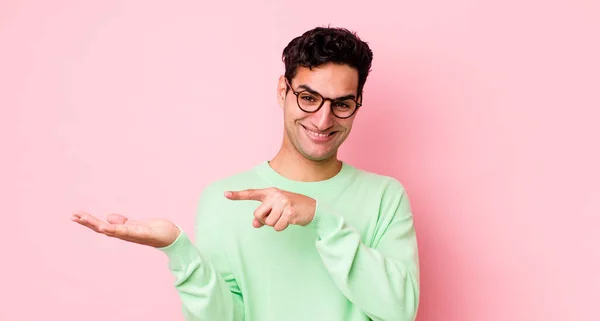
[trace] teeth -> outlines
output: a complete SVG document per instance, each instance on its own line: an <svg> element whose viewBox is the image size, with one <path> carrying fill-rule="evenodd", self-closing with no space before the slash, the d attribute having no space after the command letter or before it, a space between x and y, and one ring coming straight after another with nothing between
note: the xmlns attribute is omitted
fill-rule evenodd
<svg viewBox="0 0 600 321"><path fill-rule="evenodd" d="M318 137L328 137L329 135L330 134L325 134L317 133L307 129L307 132L312 135Z"/></svg>

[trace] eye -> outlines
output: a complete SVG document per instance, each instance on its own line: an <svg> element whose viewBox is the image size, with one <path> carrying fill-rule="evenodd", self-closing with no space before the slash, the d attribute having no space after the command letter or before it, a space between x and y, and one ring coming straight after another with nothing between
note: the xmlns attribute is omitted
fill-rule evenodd
<svg viewBox="0 0 600 321"><path fill-rule="evenodd" d="M310 94L306 93L302 93L300 96L300 99L306 102L313 103L317 102L319 99L316 97Z"/></svg>
<svg viewBox="0 0 600 321"><path fill-rule="evenodd" d="M336 101L334 105L336 106L334 107L345 108L350 108L350 105L344 101Z"/></svg>

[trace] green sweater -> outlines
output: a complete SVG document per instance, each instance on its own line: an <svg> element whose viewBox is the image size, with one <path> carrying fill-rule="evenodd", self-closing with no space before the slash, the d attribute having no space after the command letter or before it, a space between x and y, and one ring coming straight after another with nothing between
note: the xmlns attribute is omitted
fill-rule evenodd
<svg viewBox="0 0 600 321"><path fill-rule="evenodd" d="M195 225L195 246L184 232L169 246L159 249L167 255L170 270L176 278L175 286L181 298L185 320L193 321L357 321L361 320L390 321L414 320L419 302L419 274L417 245L411 210L405 189L398 181L390 177L367 172L344 163L340 172L333 178L317 182L300 182L290 180L278 174L266 161L251 169L211 183L205 187L200 198ZM318 201L313 221L306 226L291 225L279 233L268 225L257 229L252 226L253 212L260 203L256 201L233 201L224 197L224 191L273 187L310 196Z"/></svg>

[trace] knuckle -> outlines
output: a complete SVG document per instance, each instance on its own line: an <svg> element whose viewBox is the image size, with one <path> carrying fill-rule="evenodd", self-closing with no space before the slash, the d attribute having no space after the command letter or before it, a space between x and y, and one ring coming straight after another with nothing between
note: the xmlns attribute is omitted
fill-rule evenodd
<svg viewBox="0 0 600 321"><path fill-rule="evenodd" d="M254 212L254 217L259 220L263 220L265 215L264 211L263 211L258 210Z"/></svg>
<svg viewBox="0 0 600 321"><path fill-rule="evenodd" d="M289 224L296 224L297 220L297 219L294 214L290 211L288 211L287 215Z"/></svg>
<svg viewBox="0 0 600 321"><path fill-rule="evenodd" d="M286 207L284 211L284 215L287 217L292 218L294 215L294 211L290 207Z"/></svg>

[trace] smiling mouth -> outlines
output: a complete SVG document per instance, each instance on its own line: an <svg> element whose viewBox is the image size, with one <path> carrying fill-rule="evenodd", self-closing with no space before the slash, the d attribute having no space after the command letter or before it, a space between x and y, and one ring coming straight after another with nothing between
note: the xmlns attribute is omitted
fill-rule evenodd
<svg viewBox="0 0 600 321"><path fill-rule="evenodd" d="M309 129L302 125L302 126L309 136L319 139L325 139L334 135L338 131L326 132L327 133L313 131Z"/></svg>

